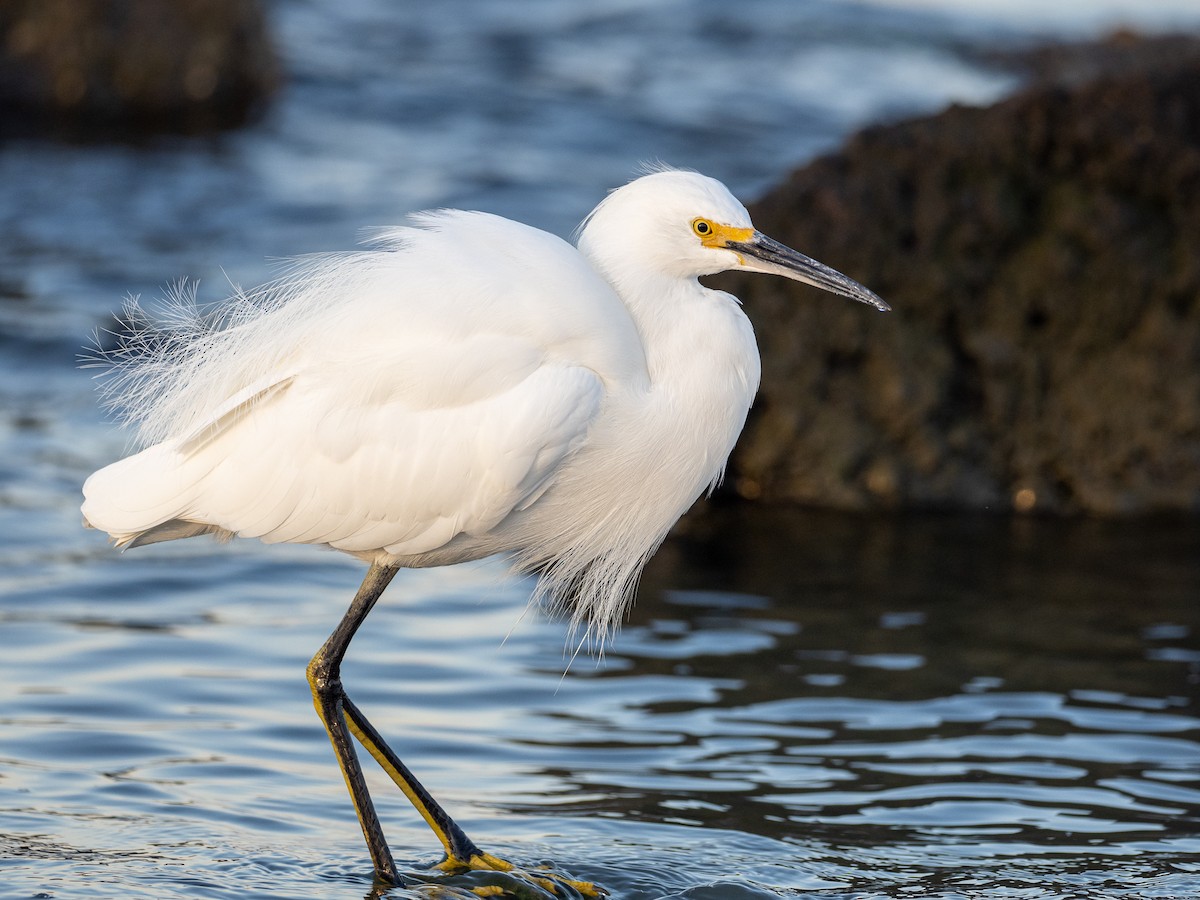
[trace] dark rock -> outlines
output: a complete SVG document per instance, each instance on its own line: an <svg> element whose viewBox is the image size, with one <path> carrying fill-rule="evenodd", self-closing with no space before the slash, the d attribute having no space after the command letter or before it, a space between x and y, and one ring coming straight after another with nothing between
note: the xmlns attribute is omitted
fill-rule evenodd
<svg viewBox="0 0 1200 900"><path fill-rule="evenodd" d="M779 279L740 276L718 282L743 298L757 329L764 359L764 385L730 468L729 485L742 496L836 507L955 507L1125 514L1159 511L1200 511L1200 52L1180 52L1176 41L1170 55L1139 49L1154 64L1113 66L1118 72L1066 87L1057 79L986 109L953 108L930 118L867 130L841 152L807 165L751 209L758 228L853 276L882 295L896 310L889 315Z"/></svg>
<svg viewBox="0 0 1200 900"><path fill-rule="evenodd" d="M78 138L119 137L146 132L210 130L240 125L260 109L278 81L278 69L258 0L0 0L0 137L32 132L50 132Z"/></svg>
<svg viewBox="0 0 1200 900"><path fill-rule="evenodd" d="M1021 48L1013 47L990 50L977 56L979 63L1009 70L1023 77L1031 87L1061 86L1068 87L1079 86L1098 78L1149 72L1158 69L1173 69L1187 64L1200 53L1200 37L1188 34L1163 35L1148 39L1134 32L1122 29L1100 40L1068 44L1052 44Z"/></svg>

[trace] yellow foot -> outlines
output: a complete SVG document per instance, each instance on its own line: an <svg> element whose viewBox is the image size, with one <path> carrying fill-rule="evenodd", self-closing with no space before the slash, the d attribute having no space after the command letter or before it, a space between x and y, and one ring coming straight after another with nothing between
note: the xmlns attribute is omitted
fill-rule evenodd
<svg viewBox="0 0 1200 900"><path fill-rule="evenodd" d="M568 879L547 869L539 868L533 870L523 869L503 859L488 853L478 853L465 862L449 856L435 867L447 873L476 872L494 872L507 877L497 879L494 883L482 884L469 889L479 897L520 897L549 896L559 898L602 898L607 896L607 891L591 882ZM529 890L531 886L538 888L542 893Z"/></svg>

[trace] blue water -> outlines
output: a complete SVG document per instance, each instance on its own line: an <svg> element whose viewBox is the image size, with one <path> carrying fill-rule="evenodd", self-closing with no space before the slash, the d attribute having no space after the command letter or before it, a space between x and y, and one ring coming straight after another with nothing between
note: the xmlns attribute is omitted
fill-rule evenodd
<svg viewBox="0 0 1200 900"><path fill-rule="evenodd" d="M489 209L565 233L641 160L662 159L717 175L748 199L858 126L963 102L985 103L1013 88L1013 76L981 68L976 50L1047 34L1086 35L1111 22L1111 4L1057 4L1052 15L1020 3L636 2L403 4L291 2L271 7L289 81L263 123L233 135L130 146L11 142L0 147L0 898L362 898L372 889L362 840L302 677L305 663L339 618L362 572L354 561L306 548L189 542L118 554L79 527L78 488L87 473L125 451L128 437L105 422L75 354L127 293L155 294L175 277L198 277L207 299L269 275L265 258L352 246L360 229L397 221L409 210L441 204ZM1186 521L1102 523L938 517L872 518L752 509L721 512L668 544L650 567L631 621L603 658L570 657L563 626L524 612L530 585L504 581L497 563L401 574L351 650L344 676L353 697L480 845L527 865L541 862L605 885L618 898L1190 897L1200 895L1200 525ZM369 778L401 868L423 878L438 855L429 833L387 781ZM1180 4L1130 4L1145 23L1200 19ZM434 896L427 889L395 889L387 897Z"/></svg>

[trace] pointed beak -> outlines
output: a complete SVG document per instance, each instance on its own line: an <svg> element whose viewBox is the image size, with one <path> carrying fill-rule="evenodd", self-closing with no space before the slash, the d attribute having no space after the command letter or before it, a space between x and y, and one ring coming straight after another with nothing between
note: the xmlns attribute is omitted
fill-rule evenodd
<svg viewBox="0 0 1200 900"><path fill-rule="evenodd" d="M743 259L740 269L784 276L854 300L868 304L881 311L890 311L891 307L875 293L839 272L776 241L755 230L746 241L730 241L725 244L726 248L735 252Z"/></svg>

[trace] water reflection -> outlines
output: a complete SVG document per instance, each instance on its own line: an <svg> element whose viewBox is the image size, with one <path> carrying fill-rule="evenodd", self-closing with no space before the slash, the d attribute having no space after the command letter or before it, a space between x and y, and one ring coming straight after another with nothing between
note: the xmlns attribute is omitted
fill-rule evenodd
<svg viewBox="0 0 1200 900"><path fill-rule="evenodd" d="M694 538L674 542L650 569L642 602L614 653L621 663L595 675L604 686L572 738L587 769L553 773L565 782L557 795L566 805L577 791L589 798L577 810L643 821L749 832L810 848L827 839L831 857L843 865L864 851L895 878L896 861L912 856L916 865L980 866L999 859L1076 860L1154 855L1169 869L1200 847L1200 721L1197 717L1197 526L1175 522L1124 524L948 517L877 520L809 513L731 514L698 523Z"/></svg>
<svg viewBox="0 0 1200 900"><path fill-rule="evenodd" d="M836 896L1058 896L1069 887L1134 898L1150 884L1183 897L1200 885L1200 723L1197 719L1199 526L1176 522L1111 524L930 516L902 519L733 510L691 522L690 536L669 542L649 568L631 621L600 662L572 654L559 625L520 615L528 586L503 583L495 564L406 574L356 642L345 670L350 693L479 842L528 866L549 859L562 870L603 883L619 898ZM0 675L12 688L3 710L0 824L9 871L48 890L87 879L101 897L319 896L362 896L371 873L308 696L302 669L358 582L358 568L332 554L193 542L129 555L87 554L70 566L17 566L10 574L24 597L2 608ZM431 840L406 803L381 778L374 787L389 836L415 876L437 859ZM386 892L392 898L429 896L414 888ZM455 876L449 883L465 890L476 876Z"/></svg>

